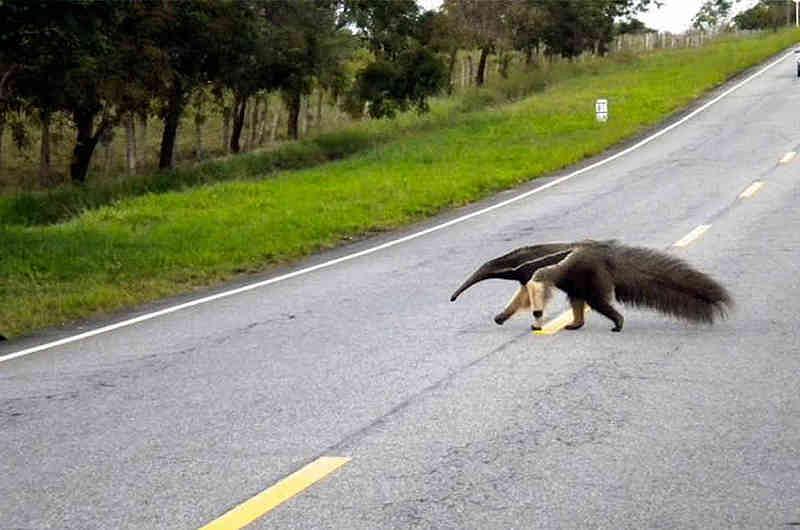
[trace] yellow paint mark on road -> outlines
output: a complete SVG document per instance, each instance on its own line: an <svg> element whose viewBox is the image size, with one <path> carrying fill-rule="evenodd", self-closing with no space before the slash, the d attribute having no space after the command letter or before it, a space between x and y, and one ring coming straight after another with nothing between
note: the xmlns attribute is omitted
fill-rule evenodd
<svg viewBox="0 0 800 530"><path fill-rule="evenodd" d="M765 182L759 181L755 181L742 192L739 196L739 198L750 198L762 188Z"/></svg>
<svg viewBox="0 0 800 530"><path fill-rule="evenodd" d="M532 332L537 335L552 335L557 333L563 329L573 321L573 315L571 310L565 311L555 318L549 321L539 330ZM591 310L589 306L585 306L584 316L586 316Z"/></svg>
<svg viewBox="0 0 800 530"><path fill-rule="evenodd" d="M796 156L798 154L794 151L790 151L783 156L780 161L781 164L786 164L793 160Z"/></svg>
<svg viewBox="0 0 800 530"><path fill-rule="evenodd" d="M705 233L712 225L708 225L704 224L698 226L690 232L685 236L673 244L673 246L678 247L686 247Z"/></svg>
<svg viewBox="0 0 800 530"><path fill-rule="evenodd" d="M204 526L199 530L237 530L247 525L294 496L350 461L350 458L342 457L321 457L283 479L274 485L232 509L213 521Z"/></svg>

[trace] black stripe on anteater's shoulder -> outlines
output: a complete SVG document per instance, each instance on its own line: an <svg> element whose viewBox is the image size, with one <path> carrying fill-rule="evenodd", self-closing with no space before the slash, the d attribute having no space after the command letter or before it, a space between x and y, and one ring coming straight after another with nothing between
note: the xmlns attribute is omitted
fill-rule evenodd
<svg viewBox="0 0 800 530"><path fill-rule="evenodd" d="M648 307L678 318L690 321L712 323L716 317L724 317L728 309L732 308L733 304L732 298L725 288L708 275L695 269L682 259L664 252L645 248L623 246L613 242L604 247L608 252L608 265L614 281L615 295L617 300L628 305Z"/></svg>

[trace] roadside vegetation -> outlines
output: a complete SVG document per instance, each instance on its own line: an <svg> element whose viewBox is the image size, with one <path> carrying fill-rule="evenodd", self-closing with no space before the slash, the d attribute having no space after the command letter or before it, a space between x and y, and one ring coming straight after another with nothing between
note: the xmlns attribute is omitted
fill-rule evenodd
<svg viewBox="0 0 800 530"><path fill-rule="evenodd" d="M22 206L3 203L0 230L0 333L10 336L213 284L242 273L258 271L361 236L400 226L445 209L461 205L586 158L653 125L714 86L795 43L800 32L787 29L742 39L719 39L701 48L659 51L642 55L620 54L584 61L567 62L548 73L519 71L494 87L473 89L457 97L431 100L429 114L402 113L393 121L374 121L265 155L255 153L191 168L183 178L179 170L170 174L163 189L174 189L172 179L185 178L188 188L175 191L150 190L139 196L114 195L108 205L79 208L55 223L44 205L30 206L43 212L32 215ZM596 123L593 104L599 96L610 101L610 121ZM338 158L342 159L297 170L280 169ZM290 158L291 148L300 162L276 162L281 155ZM274 171L268 179L252 179L267 170ZM215 172L226 173L224 182L201 184L221 179Z"/></svg>

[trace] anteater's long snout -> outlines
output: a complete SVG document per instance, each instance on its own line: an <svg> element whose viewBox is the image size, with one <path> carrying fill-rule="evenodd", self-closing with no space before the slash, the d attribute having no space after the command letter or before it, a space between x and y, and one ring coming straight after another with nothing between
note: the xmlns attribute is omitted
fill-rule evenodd
<svg viewBox="0 0 800 530"><path fill-rule="evenodd" d="M473 285L481 281L494 277L491 271L486 266L482 266L465 281L452 295L450 301L454 302L461 293Z"/></svg>

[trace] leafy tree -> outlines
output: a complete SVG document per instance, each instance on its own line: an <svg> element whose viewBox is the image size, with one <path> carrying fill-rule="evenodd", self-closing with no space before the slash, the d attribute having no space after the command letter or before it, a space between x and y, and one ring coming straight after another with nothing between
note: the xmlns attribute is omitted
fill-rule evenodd
<svg viewBox="0 0 800 530"><path fill-rule="evenodd" d="M70 174L74 182L85 182L90 160L101 135L116 122L112 100L126 69L123 55L114 43L115 34L125 13L126 5L109 1L82 1L48 4L10 0L0 3L0 47L9 77L13 77L13 99L24 101L38 109L44 118L56 111L64 111L71 116L77 131L77 136L70 165Z"/></svg>
<svg viewBox="0 0 800 530"><path fill-rule="evenodd" d="M135 39L135 48L147 65L144 71L139 71L138 79L146 88L149 95L154 101L164 124L159 156L159 168L172 168L178 125L182 114L193 90L213 79L216 73L212 69L220 63L212 58L215 36L211 30L211 21L219 19L228 4L211 0L195 0L191 2L173 1L156 2L152 0L132 3L133 14L128 20L126 33Z"/></svg>
<svg viewBox="0 0 800 530"><path fill-rule="evenodd" d="M624 20L616 24L615 33L619 35L624 34L636 34L653 33L657 31L646 26L644 22L636 18L631 18L628 20Z"/></svg>
<svg viewBox="0 0 800 530"><path fill-rule="evenodd" d="M352 36L340 21L340 5L332 0L265 0L264 16L267 24L267 31L276 44L273 49L283 50L274 64L279 73L277 83L280 88L288 110L288 135L295 139L299 137L299 117L302 97L310 94L314 86L326 81L336 84L345 61L351 49L350 43Z"/></svg>
<svg viewBox="0 0 800 530"><path fill-rule="evenodd" d="M400 54L394 62L379 57L358 74L354 90L359 102L369 102L369 114L373 117L393 117L397 111L406 110L413 105L419 112L428 111L427 98L445 85L447 73L444 65L432 50L420 46L416 46Z"/></svg>
<svg viewBox="0 0 800 530"><path fill-rule="evenodd" d="M350 109L362 109L364 103L369 103L369 114L374 117L392 116L397 111L414 106L420 111L427 111L427 98L442 89L447 81L447 69L431 45L430 27L425 24L430 15L423 16L414 0L346 0L343 19L358 27L359 35L374 56L374 60L357 74L355 85L350 97Z"/></svg>
<svg viewBox="0 0 800 530"><path fill-rule="evenodd" d="M543 37L544 31L548 22L546 11L534 2L526 1L514 1L508 11L508 23L510 30L510 42L513 49L523 52L526 64L531 64L534 53L538 53L544 42Z"/></svg>
<svg viewBox="0 0 800 530"><path fill-rule="evenodd" d="M266 30L266 23L262 11L262 6L254 2L241 1L219 4L216 18L210 21L209 30L212 36L210 60L214 62L208 68L216 74L216 80L220 86L230 88L234 94L233 111L233 128L230 137L230 150L235 153L240 152L240 140L248 99L261 90L271 90L278 87L278 81L282 71L280 57L282 52Z"/></svg>
<svg viewBox="0 0 800 530"><path fill-rule="evenodd" d="M430 10L421 14L419 18L419 28L417 32L417 37L421 45L447 57L447 94L451 95L453 88L452 82L458 51L464 46L464 36L458 27L454 25L452 19L442 12Z"/></svg>
<svg viewBox="0 0 800 530"><path fill-rule="evenodd" d="M485 82L485 75L488 56L496 51L497 47L508 39L509 35L507 21L507 15L512 4L512 0L499 0L488 2L481 0L445 0L442 6L443 10L463 36L466 45L480 49L481 53L476 74L475 82L477 86L483 86Z"/></svg>
<svg viewBox="0 0 800 530"><path fill-rule="evenodd" d="M653 5L660 5L659 0L594 0L590 2L574 2L570 0L540 0L543 8L547 14L548 22L544 34L544 38L549 53L569 57L575 57L588 50L595 50L602 55L608 52L608 47L614 36L614 22L620 19L629 18Z"/></svg>
<svg viewBox="0 0 800 530"><path fill-rule="evenodd" d="M359 29L361 38L372 52L378 56L394 59L403 51L408 48L411 39L417 39L420 28L420 12L415 0L346 0L344 3L343 20L354 25Z"/></svg>
<svg viewBox="0 0 800 530"><path fill-rule="evenodd" d="M706 0L692 19L692 27L699 30L711 30L719 28L727 22L733 5L733 0Z"/></svg>
<svg viewBox="0 0 800 530"><path fill-rule="evenodd" d="M734 24L740 29L747 30L758 30L770 28L775 31L782 25L786 23L785 10L789 2L772 2L761 1L751 8L743 11L735 16L733 19Z"/></svg>

